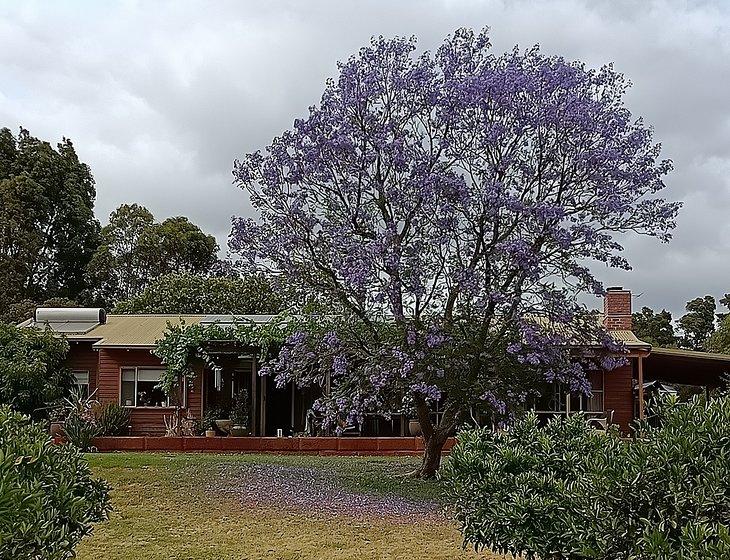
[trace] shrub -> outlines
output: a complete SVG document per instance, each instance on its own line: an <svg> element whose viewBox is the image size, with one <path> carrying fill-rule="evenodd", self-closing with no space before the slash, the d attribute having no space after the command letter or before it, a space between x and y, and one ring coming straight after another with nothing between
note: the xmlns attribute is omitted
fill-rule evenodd
<svg viewBox="0 0 730 560"><path fill-rule="evenodd" d="M18 328L10 325L0 324L0 405L7 404L17 411L37 419L46 418L46 404L67 395L73 383L73 378L70 371L64 364L69 345L66 340L57 338L49 331L41 331L30 328Z"/></svg>
<svg viewBox="0 0 730 560"><path fill-rule="evenodd" d="M0 406L0 548L3 558L25 558L59 560L70 557L81 538L91 532L93 523L106 519L111 508L108 495L109 487L105 482L92 478L88 465L78 450L68 445L53 445L44 427L38 423L32 423L28 417L12 411L8 406Z"/></svg>
<svg viewBox="0 0 730 560"><path fill-rule="evenodd" d="M230 416L235 425L236 425L248 428L249 424L249 396L247 388L241 388L235 395L232 406Z"/></svg>
<svg viewBox="0 0 730 560"><path fill-rule="evenodd" d="M617 432L602 433L592 429L580 415L551 421L541 429L533 413L520 418L509 431L495 433L485 429L463 432L442 471L466 544L532 559L611 559L648 558L661 560L730 557L730 423L730 398L725 396L708 402L699 396L684 404L673 398L653 406L654 426L645 421L635 425L637 436L633 441L622 440Z"/></svg>
<svg viewBox="0 0 730 560"><path fill-rule="evenodd" d="M106 403L100 407L96 413L96 418L99 428L99 435L104 436L119 436L127 434L130 423L130 414L129 410L115 403Z"/></svg>

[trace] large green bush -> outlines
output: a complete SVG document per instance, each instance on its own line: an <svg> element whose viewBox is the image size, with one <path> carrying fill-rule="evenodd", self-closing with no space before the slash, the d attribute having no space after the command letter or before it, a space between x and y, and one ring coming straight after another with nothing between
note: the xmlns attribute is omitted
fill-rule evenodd
<svg viewBox="0 0 730 560"><path fill-rule="evenodd" d="M7 406L0 406L0 559L15 559L59 560L72 557L74 548L82 537L90 533L93 523L105 519L110 509L107 484L92 477L87 463L79 451L71 445L54 445L41 424L31 422L28 417L13 411Z"/></svg>
<svg viewBox="0 0 730 560"><path fill-rule="evenodd" d="M68 394L73 383L73 377L64 362L69 348L67 340L54 337L52 332L26 328L20 328L0 323L0 405L8 404L15 410L37 419L45 417L47 404Z"/></svg>
<svg viewBox="0 0 730 560"><path fill-rule="evenodd" d="M648 421L636 424L636 438L627 442L616 432L603 433L590 428L581 416L554 420L541 429L533 413L520 418L510 430L497 433L485 429L463 432L442 471L467 545L531 559L689 559L730 558L730 397L709 400L698 397L684 404L673 399L654 405L652 426Z"/></svg>

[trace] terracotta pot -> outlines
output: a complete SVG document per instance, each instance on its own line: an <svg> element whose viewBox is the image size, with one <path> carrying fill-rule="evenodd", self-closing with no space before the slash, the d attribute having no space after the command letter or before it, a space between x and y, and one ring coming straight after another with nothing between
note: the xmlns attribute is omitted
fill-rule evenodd
<svg viewBox="0 0 730 560"><path fill-rule="evenodd" d="M250 428L237 425L233 425L230 431L230 435L235 437L239 437L248 436L250 433Z"/></svg>
<svg viewBox="0 0 730 560"><path fill-rule="evenodd" d="M229 419L219 419L214 421L215 423L219 430L220 430L226 434L230 433L231 429L233 426L233 421Z"/></svg>
<svg viewBox="0 0 730 560"><path fill-rule="evenodd" d="M409 420L409 433L414 437L422 435L422 431L421 429L420 422L417 420L410 419L412 420Z"/></svg>
<svg viewBox="0 0 730 560"><path fill-rule="evenodd" d="M209 429L205 431L205 435L206 437L211 438L216 437L216 431L213 429Z"/></svg>
<svg viewBox="0 0 730 560"><path fill-rule="evenodd" d="M64 425L63 422L51 422L50 427L50 434L52 437L63 436L63 429Z"/></svg>

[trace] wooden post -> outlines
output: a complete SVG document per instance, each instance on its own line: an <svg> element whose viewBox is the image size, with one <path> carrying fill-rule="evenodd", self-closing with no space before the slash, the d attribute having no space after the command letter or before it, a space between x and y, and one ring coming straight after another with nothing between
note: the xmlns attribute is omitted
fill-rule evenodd
<svg viewBox="0 0 730 560"><path fill-rule="evenodd" d="M250 423L251 431L253 436L259 435L257 432L257 423L258 417L256 413L257 407L257 381L256 358L251 358L251 393L250 406L252 414L251 416Z"/></svg>
<svg viewBox="0 0 730 560"><path fill-rule="evenodd" d="M643 373L643 357L638 357L638 385L639 415L639 419L644 419L644 391L643 386L644 382Z"/></svg>
<svg viewBox="0 0 730 560"><path fill-rule="evenodd" d="M267 376L260 376L261 383L260 406L261 407L260 414L260 436L266 436L266 404L267 382Z"/></svg>

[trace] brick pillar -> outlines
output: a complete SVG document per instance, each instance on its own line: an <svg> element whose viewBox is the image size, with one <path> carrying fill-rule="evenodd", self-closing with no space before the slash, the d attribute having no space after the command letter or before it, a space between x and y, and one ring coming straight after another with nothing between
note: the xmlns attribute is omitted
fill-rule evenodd
<svg viewBox="0 0 730 560"><path fill-rule="evenodd" d="M604 301L604 325L607 330L632 330L632 311L631 292L620 287L612 287L607 289Z"/></svg>

